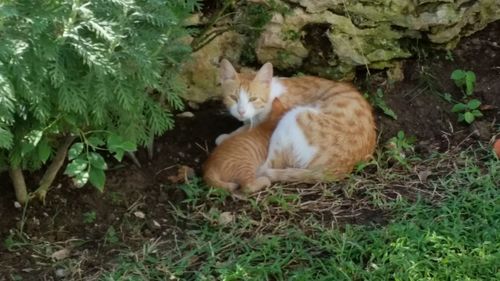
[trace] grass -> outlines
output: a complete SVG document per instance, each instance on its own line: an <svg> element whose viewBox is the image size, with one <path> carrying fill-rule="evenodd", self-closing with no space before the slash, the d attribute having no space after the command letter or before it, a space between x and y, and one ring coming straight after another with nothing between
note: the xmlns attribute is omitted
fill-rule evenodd
<svg viewBox="0 0 500 281"><path fill-rule="evenodd" d="M425 164L429 170L425 178L409 174L396 176L387 169L373 173L379 180L372 180L368 174L356 175L342 187L318 186L302 189L296 186L274 188L247 202L224 200L228 194L208 192L197 181L182 187L190 194L184 207L176 208L176 218L185 225L185 230L167 239L147 242L140 251L123 253L110 270L100 276L100 280L398 280L500 280L500 235L498 229L500 222L500 161L487 151L469 149L457 155L438 155ZM369 208L379 206L378 210L391 215L383 224L347 224L334 221L347 213ZM361 193L362 198L351 198L357 193ZM415 170L424 169L422 165L415 165Z"/></svg>

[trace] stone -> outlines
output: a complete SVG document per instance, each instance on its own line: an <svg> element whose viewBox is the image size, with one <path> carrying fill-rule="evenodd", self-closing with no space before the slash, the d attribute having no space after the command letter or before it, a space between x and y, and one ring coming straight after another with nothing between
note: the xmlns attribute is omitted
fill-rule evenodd
<svg viewBox="0 0 500 281"><path fill-rule="evenodd" d="M263 32L261 34L256 47L256 53L258 60L262 63L267 62L271 62L274 67L283 69L296 68L301 66L303 60L308 56L308 51L298 38L294 38L290 36L284 36L284 34L291 34L302 28L306 22L305 19L302 23L303 16L307 16L303 13L300 13L301 10L294 10L296 16L288 16L284 19L281 14L275 13Z"/></svg>
<svg viewBox="0 0 500 281"><path fill-rule="evenodd" d="M238 62L241 52L243 41L243 37L235 32L227 32L218 37L192 55L190 60L183 65L181 72L181 76L188 87L182 97L187 100L197 103L201 103L212 98L218 97L221 93L218 70L220 59L225 58L233 62Z"/></svg>
<svg viewBox="0 0 500 281"><path fill-rule="evenodd" d="M458 0L303 0L251 0L247 5L265 5L271 13L270 21L264 26L255 44L255 54L259 64L271 62L276 69L291 72L304 72L332 79L345 80L353 79L356 68L361 67L372 69L397 69L388 71L394 81L402 78L401 73L398 69L402 60L413 56L415 51L411 45L412 40L420 39L429 42L437 47L449 49L454 48L460 39L482 29L489 23L500 19L500 0L480 0L476 1ZM218 63L223 57L228 59L237 67L241 56L242 49L249 39L238 33L231 31L223 34L201 49L193 54L192 59L182 67L182 76L189 87L183 97L191 102L200 103L209 99L218 98L221 92L218 75ZM203 16L195 15L186 22L192 25L199 25L203 20ZM312 41L307 40L308 36L321 36ZM316 47L321 44L321 50ZM321 31L315 33L310 30Z"/></svg>
<svg viewBox="0 0 500 281"><path fill-rule="evenodd" d="M288 4L293 3L291 12L283 14L276 12L261 34L256 50L257 57L260 63L271 62L279 69L296 70L303 67L303 62L309 58L308 44L301 35L305 26L313 24L329 24L328 36L333 52L331 57L321 66L308 66L320 75L340 78L351 75L357 65L375 69L391 68L397 66L397 61L412 56L412 51L402 43L407 39L428 38L431 42L446 48L453 48L459 39L485 27L487 23L500 19L500 1L487 0L476 1L469 5L464 5L464 0L447 1L431 0L422 1L404 0L382 0L378 1L360 0L290 0L281 2ZM287 36L287 34L298 34L298 36Z"/></svg>
<svg viewBox="0 0 500 281"><path fill-rule="evenodd" d="M186 111L181 113L180 113L176 115L177 117L186 118L193 118L195 116L192 112L188 111Z"/></svg>

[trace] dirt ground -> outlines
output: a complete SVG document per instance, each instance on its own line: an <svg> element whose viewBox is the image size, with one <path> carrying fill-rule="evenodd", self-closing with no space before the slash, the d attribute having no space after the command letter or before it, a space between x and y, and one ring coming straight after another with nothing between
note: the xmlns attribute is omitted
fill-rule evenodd
<svg viewBox="0 0 500 281"><path fill-rule="evenodd" d="M196 175L200 174L200 166L214 145L214 140L219 134L232 131L240 124L228 115L218 101L202 104L198 109L187 108L195 117L176 117L176 128L156 140L154 158L149 160L145 151L139 151L137 155L143 167L137 167L128 159L123 163L115 163L107 174L106 191L102 194L91 187L75 188L68 179L60 175L57 186L50 191L45 207L36 201L28 206L24 215L23 208L14 208L14 194L6 174L0 176L0 241L0 280L9 280L14 273L26 280L56 280L53 264L54 258L44 245L59 245L63 247L72 241L82 241L71 253L86 256L79 268L89 274L101 267L104 262L115 256L117 247L107 242L105 236L112 224L123 245L131 248L140 247L145 240L161 236L166 237L185 226L172 215L172 206L181 206L186 194L171 183L181 164L194 168ZM416 151L424 157L434 151L446 151L452 147L468 145L471 141L479 139L485 142L499 137L500 98L500 22L494 22L482 31L462 40L457 49L450 53L422 50L421 57L404 62L404 80L393 84L386 82L384 71L370 76L363 72L356 83L368 92L373 92L377 88L382 88L387 105L397 114L397 121L387 117L380 109L376 109L381 146L402 129L407 135L416 136ZM477 76L476 97L482 101L484 117L470 126L458 123L456 114L451 112L452 105L438 94L450 93L455 99L461 99L462 94L449 78L454 69L473 70ZM18 251L7 251L6 242L13 231L20 228L38 247L39 251L28 250L20 246ZM385 215L383 211L367 211L350 215L349 223L384 223ZM85 222L85 214L94 211L96 219L91 223ZM353 200L344 202L346 214L357 203ZM228 202L226 208L237 208L240 203ZM37 182L37 175L32 175L28 177L29 183ZM137 210L147 215L144 219L138 219Z"/></svg>

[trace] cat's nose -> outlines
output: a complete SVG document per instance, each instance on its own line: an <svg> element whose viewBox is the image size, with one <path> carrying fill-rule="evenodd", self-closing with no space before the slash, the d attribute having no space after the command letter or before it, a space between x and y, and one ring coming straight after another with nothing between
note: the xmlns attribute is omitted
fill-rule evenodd
<svg viewBox="0 0 500 281"><path fill-rule="evenodd" d="M247 112L243 109L238 109L238 113L242 116Z"/></svg>

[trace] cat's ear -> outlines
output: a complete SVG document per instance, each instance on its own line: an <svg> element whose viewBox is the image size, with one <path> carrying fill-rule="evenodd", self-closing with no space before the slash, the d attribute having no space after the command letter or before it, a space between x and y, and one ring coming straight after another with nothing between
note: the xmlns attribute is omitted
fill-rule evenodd
<svg viewBox="0 0 500 281"><path fill-rule="evenodd" d="M220 63L220 68L219 72L220 78L220 82L223 83L230 80L236 80L237 78L237 73L235 69L230 62L226 59L222 59L222 61Z"/></svg>
<svg viewBox="0 0 500 281"><path fill-rule="evenodd" d="M271 63L269 62L268 62L264 64L257 73L254 79L256 81L258 81L264 83L271 83L273 76L273 67Z"/></svg>

